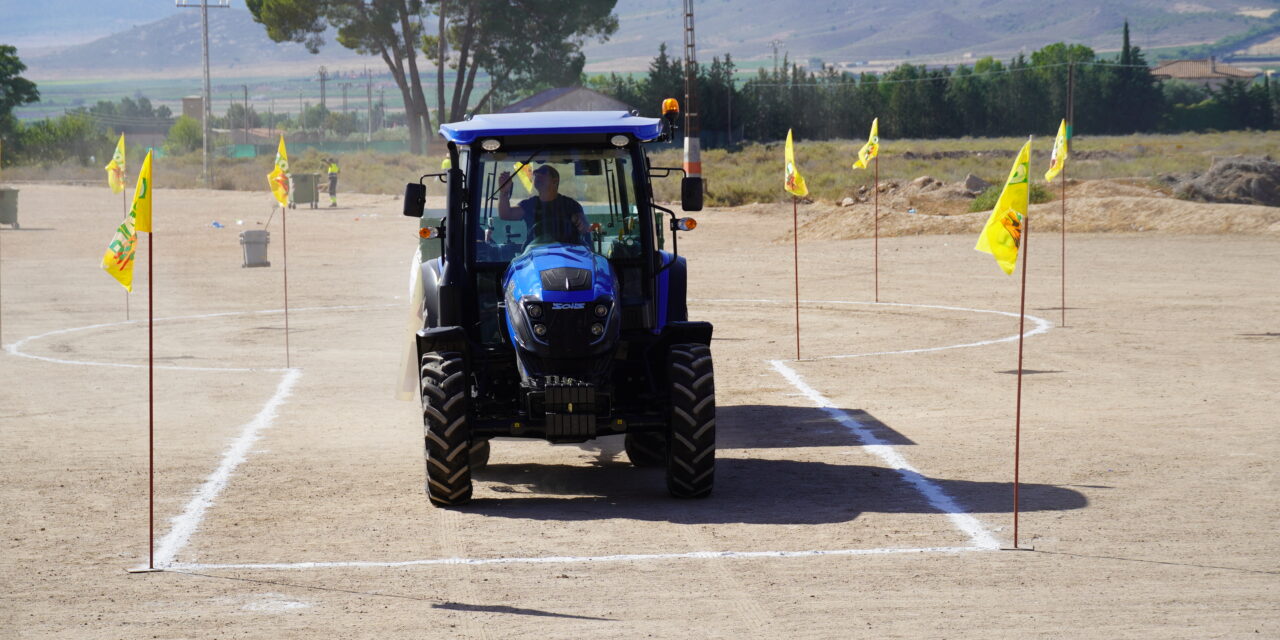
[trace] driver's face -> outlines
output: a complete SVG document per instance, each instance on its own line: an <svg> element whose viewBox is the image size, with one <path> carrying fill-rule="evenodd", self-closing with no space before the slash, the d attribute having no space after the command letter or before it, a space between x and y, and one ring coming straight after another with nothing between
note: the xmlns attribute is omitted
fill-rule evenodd
<svg viewBox="0 0 1280 640"><path fill-rule="evenodd" d="M535 190L541 193L547 192L548 188L558 188L558 180L550 176L548 172L537 172L535 171L533 175L533 182Z"/></svg>

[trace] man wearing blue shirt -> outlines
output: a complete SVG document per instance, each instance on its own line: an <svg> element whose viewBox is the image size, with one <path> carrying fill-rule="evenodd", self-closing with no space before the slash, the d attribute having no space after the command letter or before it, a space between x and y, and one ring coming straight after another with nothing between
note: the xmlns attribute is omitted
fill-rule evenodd
<svg viewBox="0 0 1280 640"><path fill-rule="evenodd" d="M582 206L575 200L559 193L560 178L557 170L549 165L543 165L533 171L533 185L537 195L521 201L513 208L510 201L513 187L510 172L503 172L499 177L498 184L503 185L498 204L499 218L506 221L523 220L531 236L538 235L560 242L582 242L584 236L590 232Z"/></svg>

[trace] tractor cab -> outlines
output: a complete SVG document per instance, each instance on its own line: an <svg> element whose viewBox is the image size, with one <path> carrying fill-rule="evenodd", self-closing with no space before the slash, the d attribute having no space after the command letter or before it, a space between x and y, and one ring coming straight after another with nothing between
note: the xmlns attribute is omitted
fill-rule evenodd
<svg viewBox="0 0 1280 640"><path fill-rule="evenodd" d="M687 262L676 254L676 230L693 229L694 222L654 203L650 179L679 170L650 167L643 144L665 139L671 131L661 120L617 112L545 112L486 115L440 127L449 149L447 172L427 175L445 183L446 209L442 218L423 216L424 182L406 188L405 215L421 217L419 254L423 326L416 336L424 412L429 496L438 505L458 504L470 496L470 471L487 456L489 439L497 436L538 437L554 442L578 442L609 435L624 435L632 461L640 465L675 464L673 494L690 497L710 493L709 466L692 475L669 460L672 419L672 353L680 351L680 361L697 359L710 372L710 324L687 321ZM701 210L701 186L685 178L683 209ZM710 378L704 375L703 411L715 412ZM455 479L464 438L468 458L465 482ZM444 389L453 372L461 375L455 389ZM708 452L704 430L698 453Z"/></svg>

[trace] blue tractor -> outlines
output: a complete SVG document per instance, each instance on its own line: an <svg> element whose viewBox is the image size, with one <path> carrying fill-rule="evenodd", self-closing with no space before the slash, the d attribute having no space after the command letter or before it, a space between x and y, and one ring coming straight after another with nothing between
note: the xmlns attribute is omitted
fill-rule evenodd
<svg viewBox="0 0 1280 640"><path fill-rule="evenodd" d="M555 443L574 443L614 435L624 437L627 455L636 467L665 467L667 489L676 498L701 498L712 492L715 455L715 395L711 351L712 324L687 319L687 262L677 254L676 231L691 230L697 223L655 203L650 179L682 170L650 166L643 144L667 140L674 126L674 113L658 119L620 112L554 112L484 115L439 127L448 147L447 169L406 186L405 215L421 218L419 252L423 321L415 336L425 433L426 492L435 506L463 505L472 498L472 471L488 462L489 440L496 437L540 438ZM447 185L443 217L424 217L426 181L432 177ZM702 178L685 176L681 186L683 210L702 209Z"/></svg>

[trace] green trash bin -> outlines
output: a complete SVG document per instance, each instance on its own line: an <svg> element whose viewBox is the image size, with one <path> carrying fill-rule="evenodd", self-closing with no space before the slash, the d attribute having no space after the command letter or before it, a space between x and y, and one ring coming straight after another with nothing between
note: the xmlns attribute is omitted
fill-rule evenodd
<svg viewBox="0 0 1280 640"><path fill-rule="evenodd" d="M6 224L10 225L15 229L20 228L17 219L18 189L4 188L0 187L0 224Z"/></svg>
<svg viewBox="0 0 1280 640"><path fill-rule="evenodd" d="M318 200L319 174L311 173L292 173L293 189L293 204L295 209L297 205L310 205L310 208L317 208Z"/></svg>

